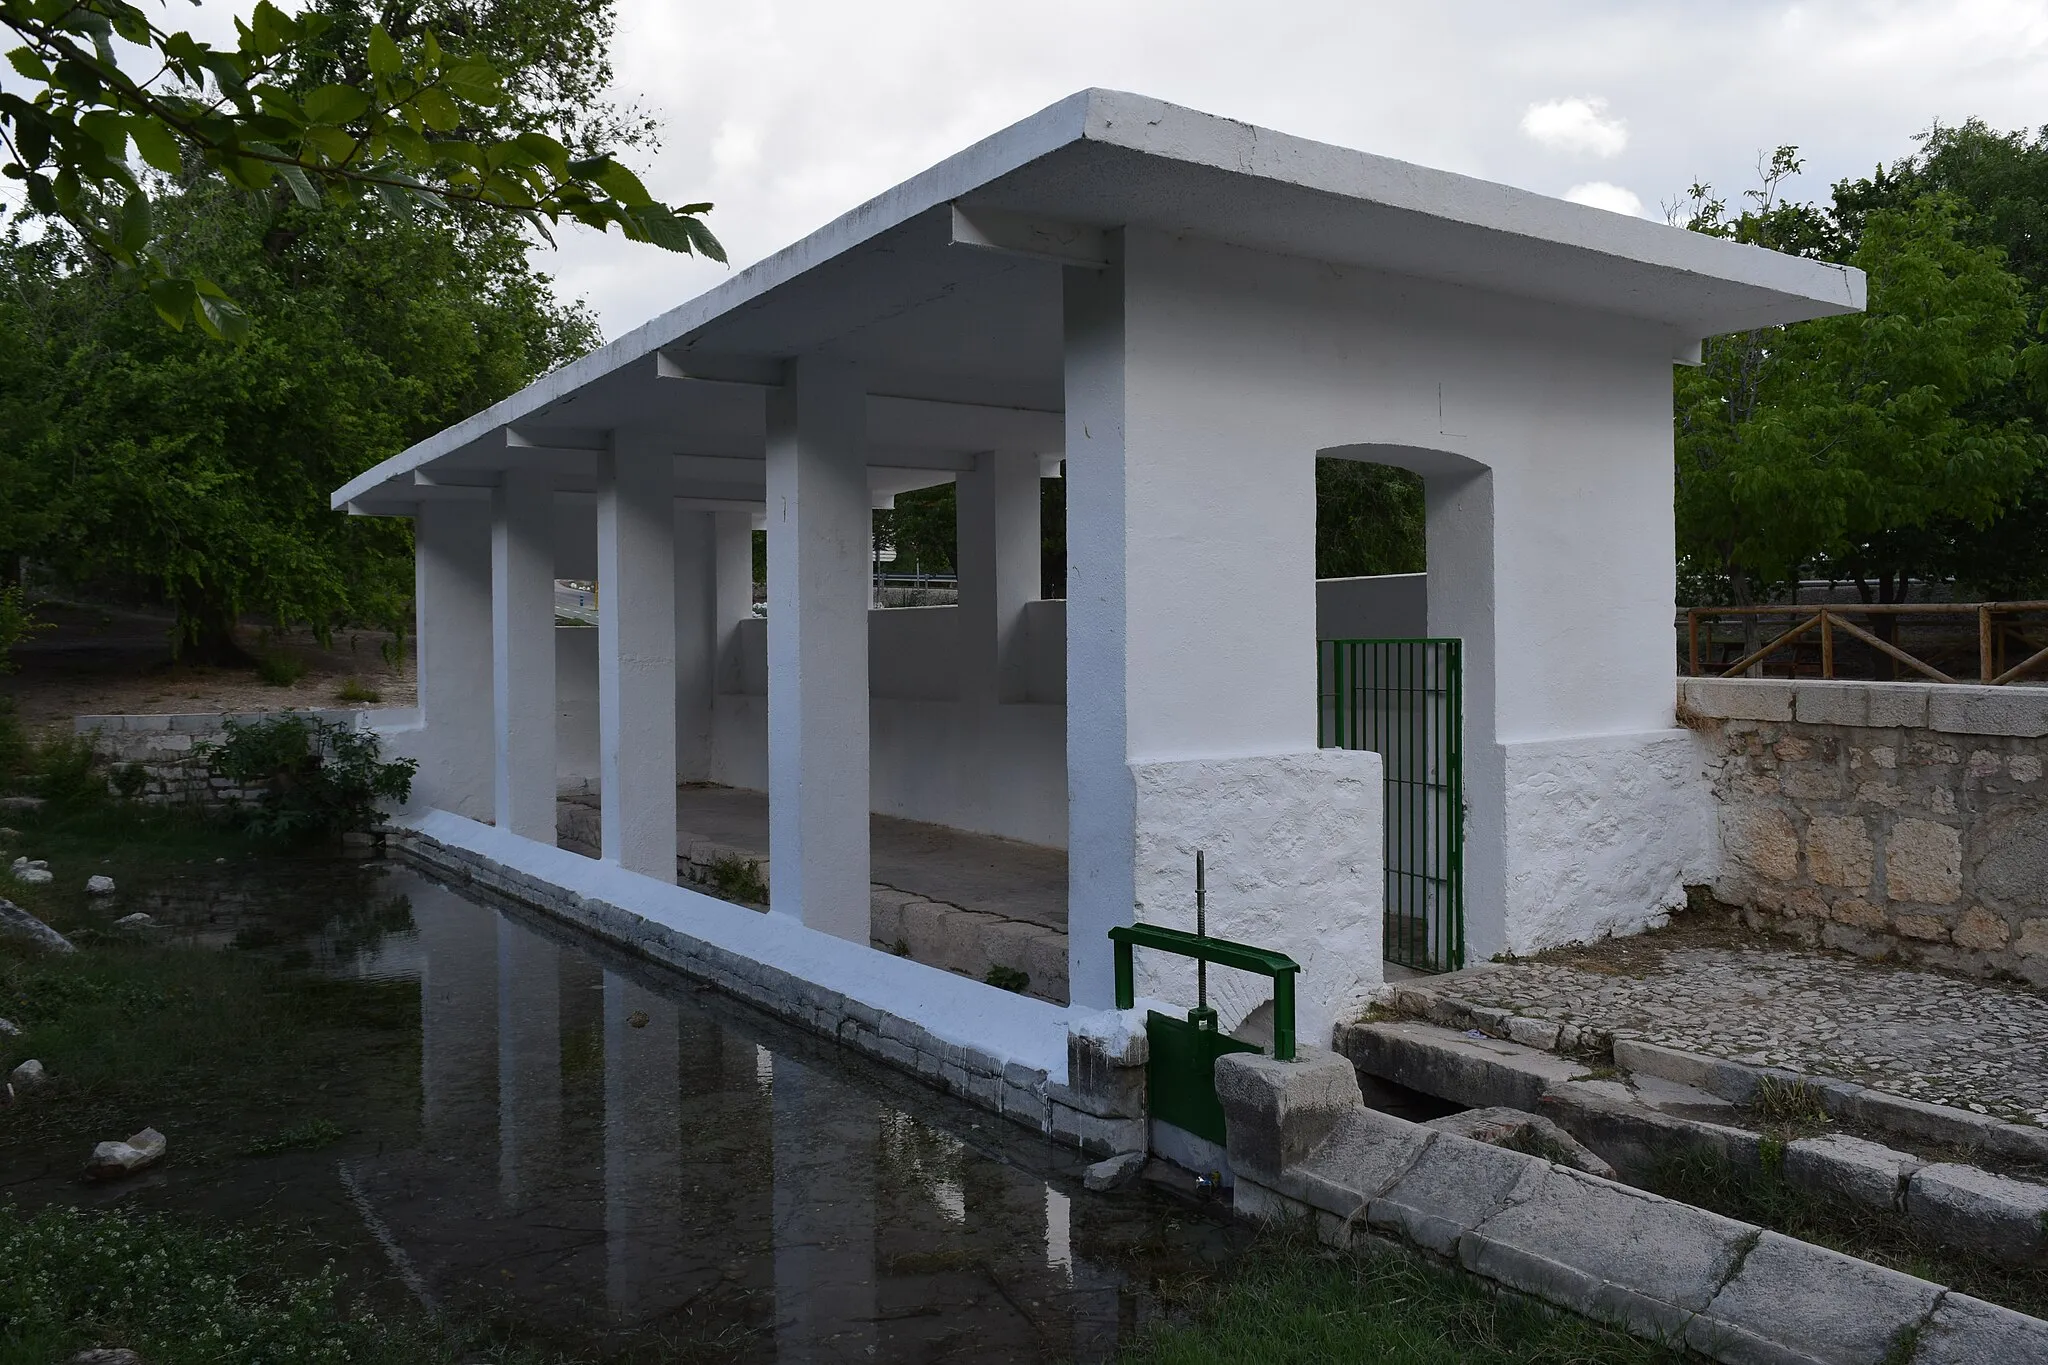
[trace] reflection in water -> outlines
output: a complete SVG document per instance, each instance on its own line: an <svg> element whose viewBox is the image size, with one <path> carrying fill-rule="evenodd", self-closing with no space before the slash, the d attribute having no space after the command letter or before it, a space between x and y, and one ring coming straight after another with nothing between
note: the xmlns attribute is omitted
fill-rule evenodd
<svg viewBox="0 0 2048 1365"><path fill-rule="evenodd" d="M312 970L339 977L416 977L419 984L419 1135L364 1140L309 1161L303 1179L332 1181L336 1155L351 1194L336 1202L352 1222L360 1211L424 1293L454 1311L489 1314L565 1350L618 1352L655 1343L688 1359L764 1361L1105 1360L1148 1310L1151 1279L1200 1273L1239 1245L1239 1234L1146 1189L1105 1199L1080 1190L1080 1158L651 967L589 950L567 934L474 901L404 870L360 870L359 904L314 917L298 902L270 921L250 905L207 903L183 920L202 933L302 954ZM408 1134L410 1123L383 1123L385 1135Z"/></svg>

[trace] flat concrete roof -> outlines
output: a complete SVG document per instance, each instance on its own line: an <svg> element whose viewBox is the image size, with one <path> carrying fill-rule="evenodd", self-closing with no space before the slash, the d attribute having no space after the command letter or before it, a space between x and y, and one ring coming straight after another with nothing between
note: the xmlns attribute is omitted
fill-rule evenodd
<svg viewBox="0 0 2048 1365"><path fill-rule="evenodd" d="M1081 91L933 166L702 294L373 468L333 493L335 508L400 513L435 497L473 497L504 468L540 464L557 471L567 492L594 488L596 454L610 429L637 428L674 433L677 493L718 507L762 498L762 416L757 391L788 357L822 351L860 359L869 377L872 482L877 496L945 480L968 463L960 452L1002 444L1051 452L1061 448L1060 258L1087 245L1048 239L1040 255L962 246L960 225L995 224L1012 248L1031 224L1153 228L1291 256L1365 268L1664 325L1679 349L1706 336L1861 310L1866 294L1861 271L1714 238L1493 183L1294 137L1125 92Z"/></svg>

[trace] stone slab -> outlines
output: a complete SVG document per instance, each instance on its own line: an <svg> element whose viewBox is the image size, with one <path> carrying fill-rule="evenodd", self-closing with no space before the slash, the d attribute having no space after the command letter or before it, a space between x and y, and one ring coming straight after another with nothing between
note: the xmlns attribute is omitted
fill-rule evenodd
<svg viewBox="0 0 2048 1365"><path fill-rule="evenodd" d="M1270 1184L1289 1168L1298 1165L1328 1137L1340 1119L1363 1108L1356 1072L1348 1059L1331 1052L1303 1049L1297 1061L1281 1061L1263 1054L1235 1053L1219 1057L1214 1068L1215 1090L1227 1116L1228 1149L1231 1166L1251 1173Z"/></svg>
<svg viewBox="0 0 2048 1365"><path fill-rule="evenodd" d="M1503 1106L1533 1111L1546 1089L1586 1073L1583 1063L1516 1043L1487 1037L1471 1038L1424 1024L1392 1022L1348 1026L1338 1031L1336 1046L1364 1073L1472 1107Z"/></svg>
<svg viewBox="0 0 2048 1365"><path fill-rule="evenodd" d="M1828 1191L1875 1209L1903 1211L1906 1180L1926 1163L1918 1157L1872 1141L1846 1135L1834 1134L1794 1141L1786 1146L1782 1171L1789 1182L1800 1186Z"/></svg>
<svg viewBox="0 0 2048 1365"><path fill-rule="evenodd" d="M1416 1245L1445 1256L1455 1255L1460 1238L1496 1214L1515 1196L1529 1197L1549 1166L1543 1159L1444 1132L1423 1148L1411 1166L1380 1196L1370 1201L1366 1216L1369 1226L1397 1233Z"/></svg>
<svg viewBox="0 0 2048 1365"><path fill-rule="evenodd" d="M1904 1333L1923 1320L1944 1292L1943 1287L1766 1230L1708 1307L1688 1325L1684 1340L1696 1350L1732 1365L1880 1365L1888 1359Z"/></svg>
<svg viewBox="0 0 2048 1365"><path fill-rule="evenodd" d="M2048 1362L2048 1323L1956 1292L1946 1294L1920 1333L1909 1365L2019 1365L2023 1362Z"/></svg>
<svg viewBox="0 0 2048 1365"><path fill-rule="evenodd" d="M2023 1258L2037 1254L2042 1247L2044 1219L2048 1219L2048 1187L2010 1179L1971 1166L1938 1162L1915 1171L1906 1190L1905 1207L1909 1220L1949 1245L1972 1248L2002 1257Z"/></svg>
<svg viewBox="0 0 2048 1365"><path fill-rule="evenodd" d="M1458 1257L1466 1268L1558 1305L1644 1334L1673 1335L1710 1303L1759 1231L1751 1226L1599 1178L1551 1166L1533 1191L1460 1239Z"/></svg>
<svg viewBox="0 0 2048 1365"><path fill-rule="evenodd" d="M1284 1193L1345 1220L1354 1218L1375 1198L1396 1182L1438 1136L1424 1127L1361 1107L1342 1116L1323 1143L1305 1161L1274 1178L1273 1185Z"/></svg>

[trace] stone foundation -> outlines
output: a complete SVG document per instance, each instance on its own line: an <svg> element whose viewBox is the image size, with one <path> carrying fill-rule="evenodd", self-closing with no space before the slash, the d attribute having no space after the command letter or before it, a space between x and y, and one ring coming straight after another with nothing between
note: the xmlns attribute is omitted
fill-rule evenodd
<svg viewBox="0 0 2048 1365"><path fill-rule="evenodd" d="M287 713L352 728L372 728L374 713L356 710L323 710L226 716L218 713L137 715L84 715L74 718L74 733L87 739L96 754L108 768L110 789L153 804L190 804L212 809L257 799L261 791L241 788L212 774L204 755L205 746L219 744L225 737L225 723L229 718L248 725Z"/></svg>
<svg viewBox="0 0 2048 1365"><path fill-rule="evenodd" d="M1978 975L2005 975L2048 984L2048 689L1904 683L1683 679L1680 710L1704 742L1724 853L1713 893L1742 909L1752 924L1867 956L1893 955Z"/></svg>

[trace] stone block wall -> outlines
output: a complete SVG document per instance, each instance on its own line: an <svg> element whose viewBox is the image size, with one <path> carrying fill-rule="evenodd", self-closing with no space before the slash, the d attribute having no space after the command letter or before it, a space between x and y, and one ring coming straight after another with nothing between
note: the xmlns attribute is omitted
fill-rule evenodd
<svg viewBox="0 0 2048 1365"><path fill-rule="evenodd" d="M254 799L261 793L239 787L212 774L204 756L204 746L224 740L226 715L215 713L136 715L83 715L74 718L74 732L88 740L97 756L108 766L110 786L121 791L118 769L139 769L140 787L136 794L144 801L162 804L195 804L209 809ZM373 713L357 710L320 710L290 713L355 728L372 728ZM234 720L248 725L286 712L236 715Z"/></svg>
<svg viewBox="0 0 2048 1365"><path fill-rule="evenodd" d="M1680 717L1700 735L1718 811L1723 860L1713 890L1756 924L1868 956L1889 954L1975 974L2008 976L2048 984L2048 688L1901 683L1688 679L1680 683Z"/></svg>

